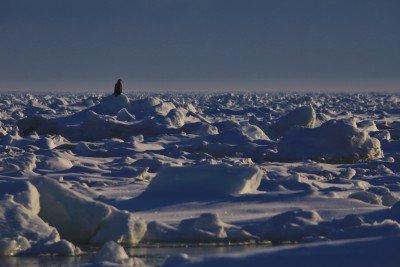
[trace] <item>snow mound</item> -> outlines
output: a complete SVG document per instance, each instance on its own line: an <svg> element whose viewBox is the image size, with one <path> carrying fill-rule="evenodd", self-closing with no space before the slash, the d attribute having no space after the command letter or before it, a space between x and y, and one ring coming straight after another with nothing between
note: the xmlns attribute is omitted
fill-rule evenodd
<svg viewBox="0 0 400 267"><path fill-rule="evenodd" d="M309 227L317 224L323 220L316 211L309 211L297 210L295 211L289 211L275 216L270 218L262 227L260 235L264 240L269 240L277 242L290 241L298 241L310 234Z"/></svg>
<svg viewBox="0 0 400 267"><path fill-rule="evenodd" d="M14 238L20 236L24 237L31 242L37 242L42 240L46 240L48 237L52 235L55 229L47 224L39 217L33 212L22 205L14 201L12 196L9 195L0 200L0 219L1 229L0 238Z"/></svg>
<svg viewBox="0 0 400 267"><path fill-rule="evenodd" d="M188 123L183 126L182 129L185 133L189 133L190 134L203 136L210 135L218 134L218 128L209 124L208 124L201 122L197 122L193 123Z"/></svg>
<svg viewBox="0 0 400 267"><path fill-rule="evenodd" d="M152 97L140 100L132 101L125 95L115 96L111 95L103 98L99 104L71 115L54 117L48 117L40 115L34 115L18 120L17 124L22 135L28 135L33 132L37 132L39 135L46 134L59 134L71 140L88 141L99 140L109 138L118 138L126 140L133 136L142 134L147 137L156 135L160 133L166 133L173 132L177 129L182 127L186 123L188 111L182 107L176 107L172 102L162 102L160 99ZM16 142L22 138L17 133L8 136L7 143Z"/></svg>
<svg viewBox="0 0 400 267"><path fill-rule="evenodd" d="M191 153L205 153L213 157L221 158L228 157L237 157L250 158L255 161L262 160L266 150L270 145L269 138L264 134L260 128L249 124L239 125L235 125L231 128L222 132L204 136L198 137L194 139L185 141L181 143L179 149ZM260 145L256 142L264 143Z"/></svg>
<svg viewBox="0 0 400 267"><path fill-rule="evenodd" d="M0 238L0 257L3 256L12 256L17 254L21 251L23 251L29 248L31 246L30 245L29 241L25 238L21 236L17 236L15 239L5 238Z"/></svg>
<svg viewBox="0 0 400 267"><path fill-rule="evenodd" d="M367 120L359 122L358 121L357 126L358 128L369 132L372 131L378 131L377 127L374 121L370 120Z"/></svg>
<svg viewBox="0 0 400 267"><path fill-rule="evenodd" d="M316 190L316 187L312 185L312 181L311 181L305 176L298 173L294 173L294 174L284 177L280 177L279 179L263 179L260 184L260 186L257 190L269 192L272 191L288 190L295 191L311 191Z"/></svg>
<svg viewBox="0 0 400 267"><path fill-rule="evenodd" d="M247 232L238 227L224 223L217 214L209 213L204 213L206 214L201 214L199 218L188 219L181 221L178 227L179 231L183 233L187 238L188 242L191 240L197 240L198 242L207 241L227 240L232 241L247 241L257 239Z"/></svg>
<svg viewBox="0 0 400 267"><path fill-rule="evenodd" d="M71 161L65 158L57 156L52 156L54 157L50 157L43 160L39 163L37 165L38 168L54 171L61 171L70 169L73 165Z"/></svg>
<svg viewBox="0 0 400 267"><path fill-rule="evenodd" d="M130 258L129 257L123 247L112 241L109 241L104 244L96 254L94 260L98 262L105 261L118 263L122 263L126 260Z"/></svg>
<svg viewBox="0 0 400 267"><path fill-rule="evenodd" d="M261 180L262 173L257 167L242 167L222 165L200 165L198 166L172 167L165 167L155 176L142 196L150 197L163 198L179 197L196 198L221 197L235 194L256 193Z"/></svg>
<svg viewBox="0 0 400 267"><path fill-rule="evenodd" d="M12 195L14 201L22 205L26 208L32 211L36 215L39 213L40 209L39 197L39 193L35 187L29 182L23 181L6 181L0 183L0 196Z"/></svg>
<svg viewBox="0 0 400 267"><path fill-rule="evenodd" d="M107 115L113 115L117 114L120 110L126 108L124 109L129 108L130 101L128 97L126 95L122 94L117 96L113 95L110 95L105 97L101 99L100 104L95 106L91 108L91 110L97 113Z"/></svg>
<svg viewBox="0 0 400 267"><path fill-rule="evenodd" d="M185 123L185 117L187 112L185 109L181 108L176 108L178 109L171 109L165 117L165 119L161 122L165 124L167 128L181 128Z"/></svg>
<svg viewBox="0 0 400 267"><path fill-rule="evenodd" d="M342 163L348 163L375 159L383 156L379 140L369 137L368 132L357 129L354 121L350 122L334 120L330 120L317 128L306 128L296 127L287 133L278 144L278 153L271 158L281 161L291 161L312 160L321 162Z"/></svg>
<svg viewBox="0 0 400 267"><path fill-rule="evenodd" d="M149 242L244 242L259 239L239 227L232 225L223 222L217 214L211 213L205 213L196 218L182 220L176 228L167 224L155 221L149 223L147 232L143 240Z"/></svg>
<svg viewBox="0 0 400 267"><path fill-rule="evenodd" d="M64 240L58 240L60 241L52 242L46 242L35 245L31 247L24 251L22 251L17 255L20 256L27 256L46 255L53 254L65 256L73 256L81 254L81 251L79 247L77 247L68 241Z"/></svg>
<svg viewBox="0 0 400 267"><path fill-rule="evenodd" d="M269 127L269 132L274 138L279 137L285 135L291 128L295 126L299 126L309 128L315 127L316 115L315 111L312 106L304 106L296 109L290 112L286 115L282 117L274 124Z"/></svg>
<svg viewBox="0 0 400 267"><path fill-rule="evenodd" d="M356 199L367 203L374 204L378 204L378 205L382 204L382 200L375 194L371 192L365 191L359 191L361 192L356 192L349 195L349 198Z"/></svg>
<svg viewBox="0 0 400 267"><path fill-rule="evenodd" d="M140 219L127 212L120 211L115 208L102 203L94 201L71 190L65 187L56 181L48 178L39 178L32 180L40 194L40 204L41 208L39 216L51 225L56 227L62 237L74 243L103 243L112 240L121 243L130 245L138 243L146 231L146 224Z"/></svg>
<svg viewBox="0 0 400 267"><path fill-rule="evenodd" d="M14 145L18 144L19 141L23 139L22 138L19 134L18 131L19 130L18 127L13 127L13 129L7 133L6 134L5 136L1 138L0 143L0 145Z"/></svg>
<svg viewBox="0 0 400 267"><path fill-rule="evenodd" d="M25 154L18 156L10 158L2 159L2 166L4 171L8 173L12 173L16 175L17 176L30 175L34 175L33 169L36 168L36 161L37 159L34 153L25 153Z"/></svg>
<svg viewBox="0 0 400 267"><path fill-rule="evenodd" d="M92 260L93 264L83 265L86 267L98 267L102 266L106 267L111 266L146 266L142 260L138 258L130 258L123 247L112 241L109 241L104 244L96 254Z"/></svg>
<svg viewBox="0 0 400 267"><path fill-rule="evenodd" d="M56 229L50 226L39 217L36 212L29 209L19 203L15 202L13 195L5 195L0 201L0 256L10 256L14 255L25 256L34 256L44 254L74 255L80 253L80 249L69 242L65 240L60 240L60 237ZM17 197L22 195L16 194Z"/></svg>
<svg viewBox="0 0 400 267"><path fill-rule="evenodd" d="M241 125L241 129L244 135L245 134L251 141L258 140L270 140L268 137L258 126L250 124L251 123L246 122Z"/></svg>
<svg viewBox="0 0 400 267"><path fill-rule="evenodd" d="M117 120L122 121L133 121L135 120L135 116L129 113L126 109L127 108L122 108L124 109L119 110L117 114Z"/></svg>

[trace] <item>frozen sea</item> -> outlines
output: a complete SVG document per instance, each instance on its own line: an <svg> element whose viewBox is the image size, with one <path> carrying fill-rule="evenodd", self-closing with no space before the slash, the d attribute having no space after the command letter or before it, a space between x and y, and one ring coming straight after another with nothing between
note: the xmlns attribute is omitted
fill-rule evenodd
<svg viewBox="0 0 400 267"><path fill-rule="evenodd" d="M139 94L117 96L97 93L78 94L49 93L45 94L0 94L0 266L266 266L400 266L400 95L380 93L329 94L299 93Z"/></svg>

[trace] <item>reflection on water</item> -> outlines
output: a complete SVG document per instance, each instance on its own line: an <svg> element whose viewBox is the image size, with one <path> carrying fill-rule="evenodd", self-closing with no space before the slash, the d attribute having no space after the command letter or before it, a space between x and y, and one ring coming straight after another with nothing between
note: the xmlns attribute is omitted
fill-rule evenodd
<svg viewBox="0 0 400 267"><path fill-rule="evenodd" d="M64 256L50 256L28 257L0 257L0 266L15 267L23 267L27 266L32 267L40 267L71 266L79 266L83 264L88 263L92 256L92 254L84 254L86 255L70 257Z"/></svg>
<svg viewBox="0 0 400 267"><path fill-rule="evenodd" d="M168 257L181 253L185 253L192 257L217 256L240 252L247 252L260 249L262 247L267 247L267 245L227 246L214 246L184 245L174 244L176 245L160 246L153 245L127 248L125 248L129 256L139 258L150 266L161 266ZM25 266L34 267L47 267L62 266L67 267L84 265L90 261L94 255L95 250L99 248L89 247L80 247L88 253L82 255L73 257L61 256L50 256L28 257L0 257L0 266L15 267L21 267Z"/></svg>

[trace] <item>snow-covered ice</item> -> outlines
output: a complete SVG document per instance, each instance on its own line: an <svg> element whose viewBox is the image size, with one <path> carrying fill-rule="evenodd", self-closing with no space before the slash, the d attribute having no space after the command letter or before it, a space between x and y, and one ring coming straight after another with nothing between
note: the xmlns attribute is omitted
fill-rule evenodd
<svg viewBox="0 0 400 267"><path fill-rule="evenodd" d="M0 265L9 265L8 258L35 257L41 255L91 255L87 261L78 264L88 266L242 266L262 266L266 264L284 266L398 266L400 260L397 251L400 241L400 103L396 94L342 94L229 93L217 94L104 95L100 94L0 94ZM180 254L179 246L244 246L241 253L211 257ZM176 247L175 254L156 263L131 251L145 247ZM92 255L86 249L93 246L97 252Z"/></svg>
<svg viewBox="0 0 400 267"><path fill-rule="evenodd" d="M136 218L133 214L115 209L114 207L87 198L74 191L70 190L54 180L46 178L37 178L32 180L39 192L40 196L40 211L39 216L58 229L63 237L75 243L103 243L110 240L129 245L133 245L139 242L146 230L146 225L140 218Z"/></svg>
<svg viewBox="0 0 400 267"><path fill-rule="evenodd" d="M198 166L165 167L153 178L148 187L142 196L153 198L160 198L164 199L181 197L193 199L201 199L215 197L227 196L237 194L256 193L261 181L262 175L261 171L254 167L238 167L222 165L200 165Z"/></svg>

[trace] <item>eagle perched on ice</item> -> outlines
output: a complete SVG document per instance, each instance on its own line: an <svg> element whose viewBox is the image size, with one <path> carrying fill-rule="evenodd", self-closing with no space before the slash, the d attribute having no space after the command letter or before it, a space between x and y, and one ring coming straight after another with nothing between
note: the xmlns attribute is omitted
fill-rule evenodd
<svg viewBox="0 0 400 267"><path fill-rule="evenodd" d="M114 95L117 96L121 94L122 92L122 80L120 79L118 79L117 82L114 87Z"/></svg>

